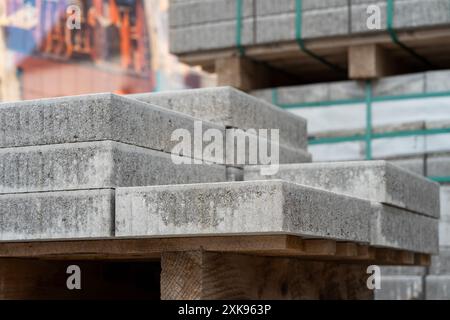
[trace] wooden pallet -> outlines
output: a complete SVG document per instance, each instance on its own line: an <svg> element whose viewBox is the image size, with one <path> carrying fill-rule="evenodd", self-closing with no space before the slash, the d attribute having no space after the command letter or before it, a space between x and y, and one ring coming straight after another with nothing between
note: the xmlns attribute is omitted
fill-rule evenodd
<svg viewBox="0 0 450 320"><path fill-rule="evenodd" d="M126 260L159 259L162 253L167 252L192 251L200 250L214 252L248 254L262 256L274 256L308 259L314 259L359 262L368 262L383 265L417 265L428 266L430 256L422 254L399 250L370 247L366 245L347 242L337 242L333 240L305 239L296 236L284 235L252 235L250 236L217 236L152 238L130 239L84 240L58 241L6 242L0 243L0 258L23 258L87 260Z"/></svg>
<svg viewBox="0 0 450 320"><path fill-rule="evenodd" d="M306 47L316 54L348 70L345 74L338 73L302 52L295 41L268 45L259 45L246 48L245 56L239 56L236 49L217 50L183 55L178 55L181 61L190 65L201 65L206 71L218 73L218 85L231 85L244 91L288 85L348 79L372 79L390 75L424 71L430 69L393 42L388 33L380 33L350 37L325 38L305 41ZM421 30L398 32L398 37L400 41L428 60L439 69L450 68L450 28L434 28Z"/></svg>
<svg viewBox="0 0 450 320"><path fill-rule="evenodd" d="M250 235L246 236L221 236L127 239L17 242L0 242L0 281L2 289L0 298L90 298L109 297L112 284L98 274L106 268L101 265L123 263L133 265L137 263L149 263L149 271L159 273L152 276L160 278L159 286L141 294L138 298L187 299L298 299L302 298L317 299L321 298L338 299L373 299L373 291L367 289L367 266L372 265L429 265L431 256L405 251L370 247L366 245L328 240L308 239L287 235ZM68 293L62 280L65 269L70 264L79 264L89 277L86 291L79 295L75 292ZM47 296L39 293L43 280L49 288ZM119 291L127 292L129 284L120 283ZM44 281L42 273L46 274Z"/></svg>

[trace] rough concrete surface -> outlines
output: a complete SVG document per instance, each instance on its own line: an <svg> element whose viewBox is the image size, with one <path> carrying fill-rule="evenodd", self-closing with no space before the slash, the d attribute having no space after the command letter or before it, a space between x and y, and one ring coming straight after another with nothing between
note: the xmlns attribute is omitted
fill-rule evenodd
<svg viewBox="0 0 450 320"><path fill-rule="evenodd" d="M82 238L94 238L114 236L114 191L109 189L91 190L33 193L21 194L8 194L0 195L0 240L20 241L27 240L61 239Z"/></svg>
<svg viewBox="0 0 450 320"><path fill-rule="evenodd" d="M307 150L307 125L305 120L275 106L230 87L216 87L214 88L209 88L145 94L130 95L129 97L145 102L153 104L187 114L197 118L230 128L249 129L280 129L280 143L293 148Z"/></svg>
<svg viewBox="0 0 450 320"><path fill-rule="evenodd" d="M204 182L217 182L226 181L226 169L224 165L208 164L194 164L192 159L179 157L167 153L110 141L100 141L98 142L87 142L11 148L0 148L0 193L7 193L28 192L119 187ZM173 162L172 156L178 161L185 161L187 164L177 164Z"/></svg>
<svg viewBox="0 0 450 320"><path fill-rule="evenodd" d="M171 139L173 132L177 129L186 129L193 137L197 119L180 113L112 94L92 94L87 95L6 103L0 104L0 147L10 147L107 140L117 141L170 153L179 142ZM197 130L202 134L208 129L216 129L224 133L224 127L203 121ZM203 145L200 143L196 148L202 150ZM195 155L197 150L193 150L190 155Z"/></svg>
<svg viewBox="0 0 450 320"><path fill-rule="evenodd" d="M385 161L359 161L357 162L349 162L298 164L291 164L281 165L277 174L270 177L274 179L282 179L301 184L324 189L372 201L395 206L438 219L440 214L439 193L439 185L427 179L397 167ZM252 180L261 179L258 166L247 166L244 175L245 180Z"/></svg>
<svg viewBox="0 0 450 320"><path fill-rule="evenodd" d="M116 236L160 236L181 235L242 234L293 234L308 237L326 238L362 242L369 242L369 220L371 207L369 202L316 189L275 180L275 181L239 182L132 188L117 188L116 207Z"/></svg>

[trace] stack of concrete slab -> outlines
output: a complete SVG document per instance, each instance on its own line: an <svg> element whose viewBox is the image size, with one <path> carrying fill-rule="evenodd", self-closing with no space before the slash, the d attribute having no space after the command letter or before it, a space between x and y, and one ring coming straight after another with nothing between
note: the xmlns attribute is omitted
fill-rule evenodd
<svg viewBox="0 0 450 320"><path fill-rule="evenodd" d="M438 256L433 257L432 264L426 277L426 298L432 300L440 299L441 300L450 300L450 185L446 184L441 187L441 218L439 234L440 251ZM447 165L450 165L450 159L447 159ZM449 175L450 171L446 170L447 174Z"/></svg>
<svg viewBox="0 0 450 320"><path fill-rule="evenodd" d="M231 0L172 0L170 4L169 20L170 30L170 46L173 53L180 54L217 49L237 47L238 19L237 1ZM307 39L385 32L387 16L386 1L374 0L335 0L331 1L303 0L301 4L302 8L302 38ZM241 18L240 45L247 46L292 41L296 40L296 1L292 0L273 1L269 0L242 0ZM394 27L398 30L406 30L414 28L426 28L450 24L450 3L445 0L396 0L394 4ZM381 21L380 28L372 30L367 27L368 14L367 8L371 5L377 6Z"/></svg>
<svg viewBox="0 0 450 320"><path fill-rule="evenodd" d="M216 124L225 128L227 141L234 140L233 135L241 135L243 130L250 141L258 136L259 141L264 142L260 130L279 130L279 143L275 146L279 151L279 163L296 163L311 162L311 156L307 150L307 122L301 117L292 115L271 104L258 99L230 87L216 87L210 88L153 93L137 94L127 96L143 102L157 105L175 111L190 115L196 118ZM250 164L248 154L246 163L238 162L235 155L228 154L226 161L229 166L229 172L234 172L235 177L242 177L242 164ZM273 137L269 134L267 138L270 146ZM245 149L249 150L248 141Z"/></svg>
<svg viewBox="0 0 450 320"><path fill-rule="evenodd" d="M218 181L226 181L226 170L224 165L209 163L186 165L177 165L172 161L170 153L175 143L170 137L175 128L184 128L190 132L194 131L194 118L161 108L110 94L93 95L9 103L0 105L0 194L0 240L11 240L92 237L106 237L114 235L114 189L119 186L127 186ZM213 124L204 122L203 129L213 128L219 130L225 130ZM183 154L174 156L184 158Z"/></svg>
<svg viewBox="0 0 450 320"><path fill-rule="evenodd" d="M202 103L194 103L196 107L204 110L205 116L200 119L178 112L134 99L108 94L89 95L0 104L0 240L11 240L98 237L107 237L115 235L115 189L119 187L218 182L242 179L242 166L249 158L247 154L242 155L252 142L259 147L263 139L258 135L246 140L247 134L243 129L241 134L247 144L243 150L238 148L239 140L235 138L226 146L230 126L265 128L280 128L280 160L286 162L312 161L307 151L306 121L299 117L292 117L286 112L259 100L227 88L220 88L215 91L196 91L184 94L173 93L172 100L165 96L166 101L174 101L182 108L188 107L189 97L194 97ZM192 140L187 141L187 148L177 149L178 139L172 135L178 130L183 130ZM204 152L211 141L212 132L222 151L216 154L210 154ZM206 118L214 118L213 114L224 121L209 122ZM235 156L244 158L243 164L234 162ZM157 96L161 105L166 106L161 96ZM257 158L256 163L267 164ZM208 116L207 110L212 110Z"/></svg>
<svg viewBox="0 0 450 320"><path fill-rule="evenodd" d="M384 161L296 164L281 165L278 172L270 177L284 180L362 199L370 203L371 207L369 235L370 244L375 247L384 247L426 253L437 253L438 247L439 196L439 185L424 178L392 165ZM244 180L262 180L258 166L247 166L244 175Z"/></svg>

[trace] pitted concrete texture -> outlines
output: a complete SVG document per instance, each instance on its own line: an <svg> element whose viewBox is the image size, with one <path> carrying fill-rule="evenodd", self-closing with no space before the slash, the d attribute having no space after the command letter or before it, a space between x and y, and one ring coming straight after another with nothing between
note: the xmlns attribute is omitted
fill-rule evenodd
<svg viewBox="0 0 450 320"><path fill-rule="evenodd" d="M212 182L219 182L226 181L226 169L224 165L208 164L195 164L191 158L183 158L175 155L126 144L109 141L99 141L26 147L6 148L0 148L0 193L10 193L84 189L107 188L185 183ZM185 161L185 164L177 164L173 161Z"/></svg>
<svg viewBox="0 0 450 320"><path fill-rule="evenodd" d="M425 178L397 167L385 161L359 161L357 162L319 163L303 164L290 164L280 165L279 172L269 178L280 179L319 188L397 207L438 219L440 214L439 193L439 185ZM249 180L266 179L260 176L258 166L250 166L245 168L244 179Z"/></svg>
<svg viewBox="0 0 450 320"><path fill-rule="evenodd" d="M231 87L216 87L212 88L197 89L145 94L128 95L128 97L191 115L191 116L229 128L250 129L276 129L280 130L280 144L303 150L307 150L307 125L305 120L266 102L244 93Z"/></svg>
<svg viewBox="0 0 450 320"><path fill-rule="evenodd" d="M405 210L390 206L376 203L372 203L373 212L371 225L371 245L379 247L393 248L398 249L430 254L436 254L439 250L439 239L438 230L439 220L409 212Z"/></svg>
<svg viewBox="0 0 450 320"><path fill-rule="evenodd" d="M202 135L208 129L217 129L225 136L223 126L212 124L180 113L112 94L93 94L88 95L26 101L0 104L0 147L13 147L107 140L111 140L171 153L174 147L180 142L172 139L172 135L176 129L184 129L193 137L197 125L197 131ZM194 157L198 152L201 156L203 148L208 143L200 141L195 150L191 151L190 157ZM185 151L184 155L189 156Z"/></svg>
<svg viewBox="0 0 450 320"><path fill-rule="evenodd" d="M20 241L27 240L60 239L85 238L97 238L114 236L114 191L109 189L92 190L14 194L8 194L0 195L0 240Z"/></svg>
<svg viewBox="0 0 450 320"><path fill-rule="evenodd" d="M237 182L129 188L117 188L116 207L116 235L125 237L132 236L144 237L151 236L231 234L291 234L308 237L326 238L368 243L369 239L370 202L321 190L276 180L274 181Z"/></svg>

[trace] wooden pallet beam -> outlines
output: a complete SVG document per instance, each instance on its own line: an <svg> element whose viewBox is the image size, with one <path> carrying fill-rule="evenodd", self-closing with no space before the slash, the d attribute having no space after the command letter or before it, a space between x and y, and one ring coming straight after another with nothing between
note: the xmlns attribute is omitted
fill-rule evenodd
<svg viewBox="0 0 450 320"><path fill-rule="evenodd" d="M366 272L367 265L345 263L303 260L292 258L268 257L260 257L227 253L217 253L201 251L192 251L190 252L170 252L162 254L161 269L161 299L165 300L194 299L331 299L373 299L373 291L367 289L366 283L368 276Z"/></svg>
<svg viewBox="0 0 450 320"><path fill-rule="evenodd" d="M295 77L285 72L280 71L262 63L250 59L246 57L237 56L218 58L215 62L215 71L217 75L217 82L218 86L231 86L245 92L248 92L252 90L271 87L276 84L283 85L287 85L295 83Z"/></svg>
<svg viewBox="0 0 450 320"><path fill-rule="evenodd" d="M367 79L375 79L391 75L400 73L406 70L406 68L397 62L381 45L375 44L365 44L361 45L350 46L348 50L348 62L349 68L348 75L350 79L366 80Z"/></svg>

